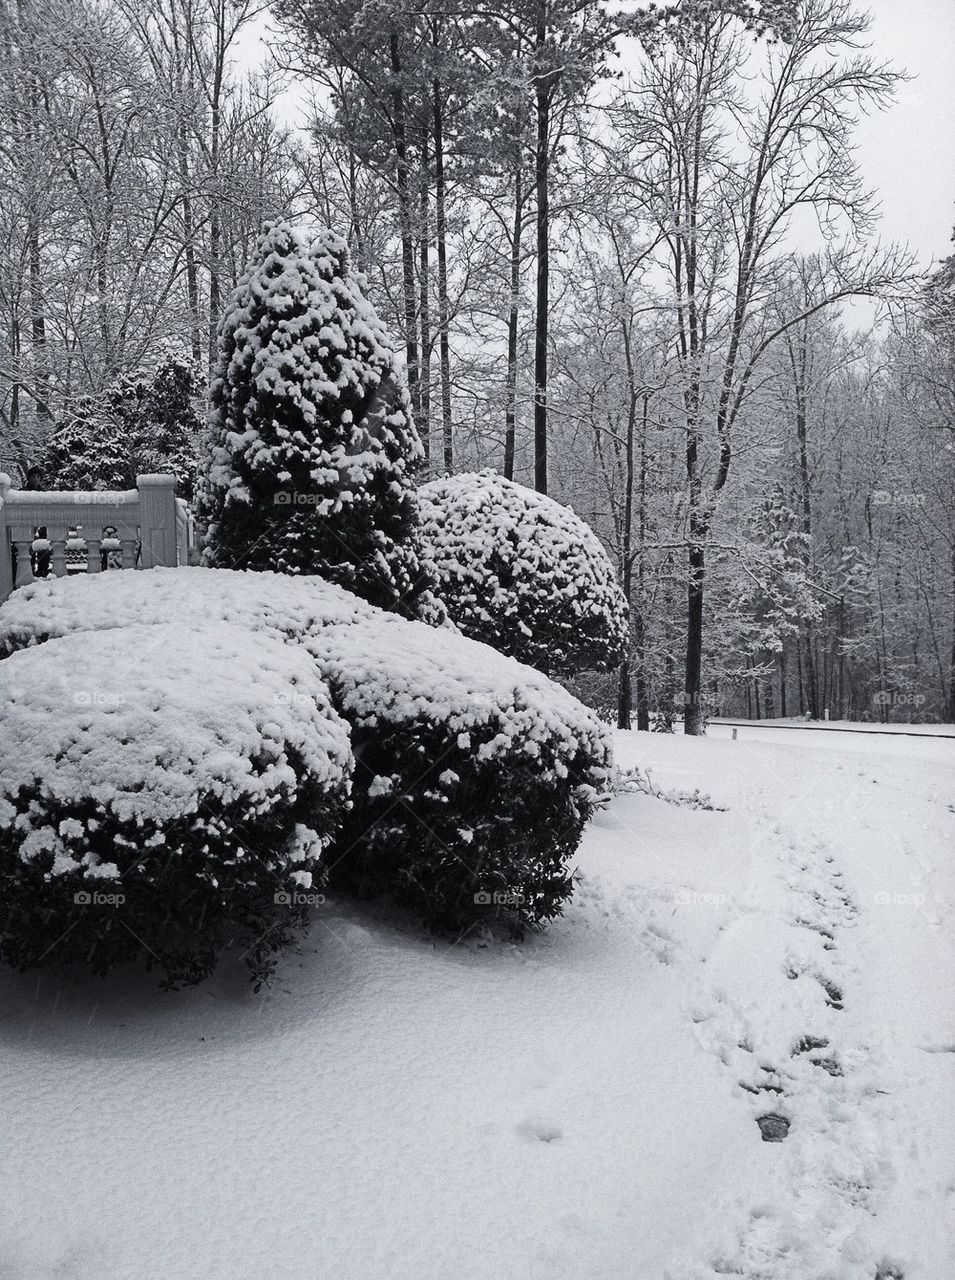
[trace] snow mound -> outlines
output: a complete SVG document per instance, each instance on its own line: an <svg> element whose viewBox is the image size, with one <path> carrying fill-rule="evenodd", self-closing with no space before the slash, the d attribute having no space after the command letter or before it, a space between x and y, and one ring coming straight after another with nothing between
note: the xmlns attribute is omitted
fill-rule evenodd
<svg viewBox="0 0 955 1280"><path fill-rule="evenodd" d="M232 924L254 929L280 905L279 921L294 919L275 895L308 888L321 876L321 856L345 809L353 763L347 726L330 704L330 694L316 666L302 650L262 635L251 647L247 630L207 621L200 634L177 625L134 625L100 631L82 630L14 654L0 665L0 695L5 705L5 730L0 747L0 872L4 901L15 907L0 940L0 955L16 964L30 964L68 927L70 956L90 953L93 966L102 969L143 947L178 981L207 973ZM74 896L96 890L122 898L120 913L105 917Z"/></svg>
<svg viewBox="0 0 955 1280"><path fill-rule="evenodd" d="M195 566L76 575L37 581L15 591L0 608L0 655L73 632L114 629L139 623L152 625L170 623L193 629L214 620L234 624L281 639L298 638L329 625L350 625L358 620L383 617L381 612L345 590L318 577L290 577L279 573L214 570Z"/></svg>
<svg viewBox="0 0 955 1280"><path fill-rule="evenodd" d="M627 634L627 607L611 563L594 533L571 509L489 471L434 480L418 489L422 524L419 536L422 562L433 571L449 615L464 633L542 670L562 675L589 668L608 669L620 663Z"/></svg>

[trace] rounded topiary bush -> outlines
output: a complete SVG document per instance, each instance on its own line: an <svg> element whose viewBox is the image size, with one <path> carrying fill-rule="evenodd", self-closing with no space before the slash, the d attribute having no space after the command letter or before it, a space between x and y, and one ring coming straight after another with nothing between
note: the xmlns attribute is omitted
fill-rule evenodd
<svg viewBox="0 0 955 1280"><path fill-rule="evenodd" d="M20 968L58 961L78 962L101 974L122 960L137 959L162 966L167 986L194 983L210 973L224 947L239 942L256 983L269 974L277 953L306 920L311 897L323 886L323 855L346 807L353 762L347 728L330 704L329 693L313 660L293 646L220 623L195 631L172 625L138 625L102 631L80 631L13 654L0 664L0 699L6 704L0 754L0 960Z"/></svg>
<svg viewBox="0 0 955 1280"><path fill-rule="evenodd" d="M204 561L211 566L322 575L379 606L430 619L434 601L415 544L418 515L413 475L424 454L412 421L407 386L390 337L349 266L346 241L328 230L312 238L282 221L266 225L245 275L236 287L220 326L217 372L211 385L209 424L199 486L199 520L207 526Z"/></svg>
<svg viewBox="0 0 955 1280"><path fill-rule="evenodd" d="M621 662L627 637L628 608L610 561L593 532L570 508L489 471L436 480L419 488L421 558L435 576L437 589L452 620L462 632L551 675L568 675L583 669L610 669Z"/></svg>
<svg viewBox="0 0 955 1280"><path fill-rule="evenodd" d="M595 715L542 674L450 630L438 630L385 613L316 578L182 568L48 581L20 589L0 610L0 654L74 630L117 627L129 616L159 623L172 615L199 628L220 618L302 646L327 684L335 707L350 726L355 765L351 809L327 857L331 884L363 897L389 893L435 927L459 930L496 917L516 931L557 914L572 889L570 862L587 820L609 787L610 737Z"/></svg>
<svg viewBox="0 0 955 1280"><path fill-rule="evenodd" d="M609 736L595 715L545 676L465 637L391 617L359 620L351 627L310 633L303 642L321 666L343 716L350 722L356 762L354 804L329 859L330 881L364 898L385 893L413 909L432 926L457 932L496 918L520 936L525 927L557 916L573 888L570 862L589 818L607 793L612 762Z"/></svg>

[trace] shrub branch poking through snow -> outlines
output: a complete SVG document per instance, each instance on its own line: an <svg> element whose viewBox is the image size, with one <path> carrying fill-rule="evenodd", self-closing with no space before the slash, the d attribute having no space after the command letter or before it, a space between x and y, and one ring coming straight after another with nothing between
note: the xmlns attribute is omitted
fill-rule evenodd
<svg viewBox="0 0 955 1280"><path fill-rule="evenodd" d="M0 664L0 697L5 705L5 726L0 751L0 959L19 968L71 959L101 972L132 957L162 966L167 986L197 982L210 972L224 946L239 941L255 982L261 982L308 913L308 896L322 889L325 850L346 806L352 762L347 728L329 703L329 693L313 661L303 651L262 635L252 648L247 631L216 622L197 634L174 624L72 634L16 653Z"/></svg>
<svg viewBox="0 0 955 1280"><path fill-rule="evenodd" d="M365 897L389 893L435 927L459 931L496 918L516 931L557 914L572 888L569 864L585 823L610 788L610 738L595 714L542 674L467 638L384 613L320 579L182 568L44 581L20 589L0 609L0 654L78 629L121 628L129 617L160 623L172 616L197 629L196 646L207 621L222 619L257 633L302 644L329 687L335 707L350 726L355 761L351 809L327 859L331 884Z"/></svg>
<svg viewBox="0 0 955 1280"><path fill-rule="evenodd" d="M319 573L383 608L429 617L434 601L416 552L417 502L412 476L424 452L411 419L408 393L391 340L348 265L345 241L328 230L311 241L286 222L267 223L247 272L235 290L220 327L217 375L211 387L211 407L200 487L199 519L207 523L205 562L214 567L272 569L291 574Z"/></svg>
<svg viewBox="0 0 955 1280"><path fill-rule="evenodd" d="M434 572L439 592L451 618L462 632L547 673L566 676L585 669L611 669L621 662L627 637L627 605L610 562L594 533L571 509L489 471L436 480L418 489L422 523L420 537L422 558Z"/></svg>
<svg viewBox="0 0 955 1280"><path fill-rule="evenodd" d="M644 794L673 805L712 811L725 811L725 806L714 803L709 793L701 792L698 788L691 792L677 788L663 788L653 780L649 767L645 770L637 766L627 769L618 769L614 783L614 791L618 794Z"/></svg>

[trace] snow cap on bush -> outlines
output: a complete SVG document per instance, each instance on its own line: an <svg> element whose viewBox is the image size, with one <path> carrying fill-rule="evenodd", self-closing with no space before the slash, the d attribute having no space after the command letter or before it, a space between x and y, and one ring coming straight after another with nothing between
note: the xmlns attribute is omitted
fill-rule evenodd
<svg viewBox="0 0 955 1280"><path fill-rule="evenodd" d="M416 555L417 502L412 476L424 452L411 419L408 394L392 341L348 266L346 242L328 230L311 240L285 221L266 224L248 269L235 290L220 327L218 369L211 388L211 408L200 485L199 518L207 523L205 558L209 566L275 570L291 574L320 573L382 607L415 615L429 607L428 582Z"/></svg>
<svg viewBox="0 0 955 1280"><path fill-rule="evenodd" d="M301 642L328 684L335 706L350 725L356 762L351 809L329 858L333 882L361 895L389 892L435 925L459 929L496 914L517 928L555 915L572 888L568 865L586 821L608 788L611 764L610 738L596 715L542 674L454 632L440 631L377 610L317 578L180 568L59 579L22 588L0 609L0 653L79 628L118 627L130 616L159 623L172 616L198 628L221 617L257 632Z"/></svg>
<svg viewBox="0 0 955 1280"><path fill-rule="evenodd" d="M319 577L292 577L277 573L216 570L186 566L135 571L116 571L37 580L13 592L0 607L0 656L50 639L80 631L108 630L136 623L155 625L175 620L178 626L193 629L218 621L261 632L278 639L300 640L307 632L329 625L347 625L361 618L379 618L381 612L349 592Z"/></svg>
<svg viewBox="0 0 955 1280"><path fill-rule="evenodd" d="M172 983L195 981L211 969L220 950L235 936L246 937L254 976L267 972L270 956L303 918L292 896L322 887L322 856L346 806L353 761L347 727L330 704L329 692L312 660L300 649L261 635L252 645L247 631L217 622L198 633L177 625L138 625L102 631L82 631L15 653L0 665L0 698L6 706L0 748L0 896L9 912L0 927L0 957L22 967L49 959L78 958L101 972L128 956L160 961Z"/></svg>
<svg viewBox="0 0 955 1280"><path fill-rule="evenodd" d="M591 529L571 509L489 470L432 481L419 489L421 556L437 578L437 589L451 618L464 633L547 673L565 676L584 669L608 669L620 663L626 642L628 608L608 557Z"/></svg>

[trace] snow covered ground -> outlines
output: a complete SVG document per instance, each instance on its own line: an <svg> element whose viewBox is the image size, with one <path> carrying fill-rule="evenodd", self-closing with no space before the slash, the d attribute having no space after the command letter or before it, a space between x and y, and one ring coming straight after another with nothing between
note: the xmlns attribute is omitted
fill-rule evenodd
<svg viewBox="0 0 955 1280"><path fill-rule="evenodd" d="M327 903L298 955L285 960L271 992L252 995L237 964L200 989L168 996L155 989L155 977L117 976L103 982L4 973L0 978L0 1269L3 1280L578 1280L891 1280L947 1280L954 1275L955 1134L954 743L946 740L774 729L739 736L717 726L708 739L620 734L620 764L649 766L659 787L707 791L724 810L690 809L642 794L622 795L590 827L578 860L583 883L564 919L525 944L436 944L348 905ZM771 1112L790 1122L784 1142L763 1142L757 1120Z"/></svg>

